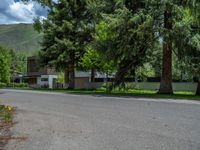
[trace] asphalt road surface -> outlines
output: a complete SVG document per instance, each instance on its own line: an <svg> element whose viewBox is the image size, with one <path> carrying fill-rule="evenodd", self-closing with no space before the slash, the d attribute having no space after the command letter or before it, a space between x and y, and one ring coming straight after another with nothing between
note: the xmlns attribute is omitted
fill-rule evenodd
<svg viewBox="0 0 200 150"><path fill-rule="evenodd" d="M29 138L26 140L11 140L6 147L6 150L200 150L200 102L195 101L169 100L155 100L151 99L123 98L89 95L77 95L49 93L36 92L26 91L0 90L4 94L0 94L0 103L12 105L17 107L15 118L16 124L11 129L13 136L24 136Z"/></svg>

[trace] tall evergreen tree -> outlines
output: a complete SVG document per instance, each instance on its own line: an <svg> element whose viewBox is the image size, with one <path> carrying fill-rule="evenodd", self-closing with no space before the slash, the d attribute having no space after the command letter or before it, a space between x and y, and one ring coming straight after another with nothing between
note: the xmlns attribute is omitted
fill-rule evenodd
<svg viewBox="0 0 200 150"><path fill-rule="evenodd" d="M185 10L184 17L181 21L182 23L180 24L184 24L184 30L178 26L176 24L176 36L182 37L184 40L184 42L175 42L177 43L176 47L178 47L178 55L180 60L185 62L188 66L189 65L188 71L190 71L192 75L198 78L198 84L196 92L196 95L200 95L200 74L199 76L200 68L200 27L199 20L191 14L192 12L188 10Z"/></svg>
<svg viewBox="0 0 200 150"><path fill-rule="evenodd" d="M40 53L41 63L44 65L48 65L56 68L56 70L66 70L65 76L67 81L69 78L69 88L74 88L75 82L75 69L78 62L85 51L85 47L92 39L92 34L94 30L94 20L93 16L90 11L88 6L89 0L59 0L56 2L47 0L49 1L39 1L43 4L48 7L48 15L47 19L43 20L35 19L35 28L39 31L44 33L43 37L43 41L41 42L42 48Z"/></svg>
<svg viewBox="0 0 200 150"><path fill-rule="evenodd" d="M185 43L184 39L188 36L186 34L184 38L182 37L176 36L177 34L175 28L177 24L178 23L182 23L181 21L183 18L184 10L187 9L194 13L192 14L197 16L195 18L199 18L198 10L200 3L199 1L193 0L169 0L165 1L153 0L149 0L151 1L146 1L146 5L147 4L152 16L154 17L155 22L154 26L157 31L156 31L160 36L163 40L163 56L162 75L161 82L160 86L159 93L164 94L171 94L173 93L172 84L172 55L173 45L179 45L177 44L181 42ZM185 25L183 24L179 24L179 29L185 30L184 29Z"/></svg>
<svg viewBox="0 0 200 150"><path fill-rule="evenodd" d="M110 0L106 1L105 5L111 5L114 10L110 12L113 15L109 15L109 22L114 35L113 39L109 41L107 40L108 47L113 45L111 43L113 42L114 47L110 48L111 56L115 59L117 58L118 67L119 67L118 71L116 75L116 80L119 79L117 82L121 82L125 74L127 74L128 70L131 70L133 60L136 62L134 66L140 65L143 60L140 58L145 58L145 50L149 48L156 41L160 40L163 44L163 52L162 75L161 82L160 86L159 93L166 94L173 94L172 83L172 51L174 46L178 46L180 42L184 43L185 38L177 36L177 32L176 28L184 30L185 26L181 21L183 18L184 10L186 9L190 10L197 20L199 20L199 11L200 2L196 0L167 0L163 1L157 0L127 0L123 1L117 0ZM144 49L142 55L143 57L137 55L138 49ZM156 34L158 38L156 40ZM181 47L175 47L179 49ZM128 56L132 58L128 58ZM187 37L187 35L184 36Z"/></svg>
<svg viewBox="0 0 200 150"><path fill-rule="evenodd" d="M200 73L199 75L200 71L200 27L198 30L199 32L192 36L190 42L192 42L188 44L191 44L190 47L187 52L186 59L187 60L188 60L191 67L190 70L193 72L194 76L198 78L198 83L196 91L196 95L200 95Z"/></svg>
<svg viewBox="0 0 200 150"><path fill-rule="evenodd" d="M148 16L148 11L145 7L145 3L140 0L136 1L124 0L126 1L114 0L109 0L111 1L106 1L105 6L112 6L110 10L104 9L102 14L104 22L108 25L105 31L108 35L103 38L97 39L97 43L96 45L97 49L101 52L106 56L108 60L113 60L117 70L115 77L115 83L113 87L118 86L125 81L124 79L132 73L133 73L137 66L142 65L145 60L146 56L147 49L152 48L152 44L155 39L155 35L153 29L153 19L149 14Z"/></svg>

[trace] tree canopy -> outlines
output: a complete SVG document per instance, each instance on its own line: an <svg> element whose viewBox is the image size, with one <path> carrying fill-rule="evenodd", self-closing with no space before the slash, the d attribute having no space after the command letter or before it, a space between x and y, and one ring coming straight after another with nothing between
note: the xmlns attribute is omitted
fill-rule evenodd
<svg viewBox="0 0 200 150"><path fill-rule="evenodd" d="M194 66L198 66L199 60L195 58L198 54L199 48L200 1L196 0L166 0L162 1L158 0L87 0L83 1L79 0L60 0L56 1L48 0L36 0L44 6L48 8L48 16L46 20L35 19L35 28L44 33L40 55L44 65L54 66L58 70L68 70L69 73L70 87L74 86L74 70L80 62L87 68L97 68L101 64L101 60L108 60L114 64L113 68L116 68L115 82L114 86L117 86L124 82L124 79L128 76L134 75L138 67L142 67L148 60L152 66L157 67L157 76L162 68L162 75L159 93L166 94L173 94L172 81L172 67L179 65L172 65L173 57L188 59L186 61ZM154 62L151 58L158 54L159 60ZM162 46L163 51L162 54L158 50ZM162 58L162 66L159 65ZM175 56L171 53L173 52Z"/></svg>
<svg viewBox="0 0 200 150"><path fill-rule="evenodd" d="M10 71L11 57L10 57L8 49L4 48L0 46L0 82L3 83L9 83L10 81Z"/></svg>
<svg viewBox="0 0 200 150"><path fill-rule="evenodd" d="M58 2L46 1L39 1L43 4L48 7L48 15L47 19L43 20L35 19L35 27L38 31L42 31L44 33L43 40L41 43L42 49L40 53L41 59L42 64L52 66L58 70L62 70L64 69L68 70L69 74L68 79L69 77L69 87L73 88L75 83L74 78L75 74L74 70L79 61L80 57L84 55L86 45L93 40L92 34L94 30L94 24L93 17L88 7L88 1L60 0Z"/></svg>

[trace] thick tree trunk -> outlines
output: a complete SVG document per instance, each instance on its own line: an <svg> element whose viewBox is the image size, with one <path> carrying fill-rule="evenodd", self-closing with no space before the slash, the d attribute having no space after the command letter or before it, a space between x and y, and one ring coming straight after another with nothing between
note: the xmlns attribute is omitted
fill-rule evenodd
<svg viewBox="0 0 200 150"><path fill-rule="evenodd" d="M69 73L69 84L68 88L70 89L74 89L75 87L75 71L74 62L70 64Z"/></svg>
<svg viewBox="0 0 200 150"><path fill-rule="evenodd" d="M163 49L163 59L162 72L162 76L160 85L159 94L173 94L172 81L172 43L169 36L165 36L164 38ZM167 31L168 29L168 33L172 28L172 23L170 19L171 19L171 12L167 11L166 11L164 15L164 26Z"/></svg>
<svg viewBox="0 0 200 150"><path fill-rule="evenodd" d="M135 68L134 65L131 71L132 82L135 82L136 78Z"/></svg>
<svg viewBox="0 0 200 150"><path fill-rule="evenodd" d="M197 90L196 91L196 95L200 96L200 79L198 82Z"/></svg>
<svg viewBox="0 0 200 150"><path fill-rule="evenodd" d="M67 88L68 88L69 84L69 68L66 68L64 74L64 87Z"/></svg>
<svg viewBox="0 0 200 150"><path fill-rule="evenodd" d="M67 88L72 89L76 88L75 87L75 53L72 52L70 55L70 59L71 59L69 66L69 87Z"/></svg>
<svg viewBox="0 0 200 150"><path fill-rule="evenodd" d="M97 68L93 67L91 69L91 82L95 82L95 75L96 69Z"/></svg>

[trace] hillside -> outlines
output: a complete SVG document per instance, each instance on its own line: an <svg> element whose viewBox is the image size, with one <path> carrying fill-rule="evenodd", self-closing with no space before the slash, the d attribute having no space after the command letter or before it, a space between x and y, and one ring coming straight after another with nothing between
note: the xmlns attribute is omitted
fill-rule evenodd
<svg viewBox="0 0 200 150"><path fill-rule="evenodd" d="M27 54L34 53L34 51L36 51L40 49L39 41L41 41L42 37L42 35L35 31L34 30L32 24L15 24L13 25L0 25L0 45L19 51L25 52Z"/></svg>

